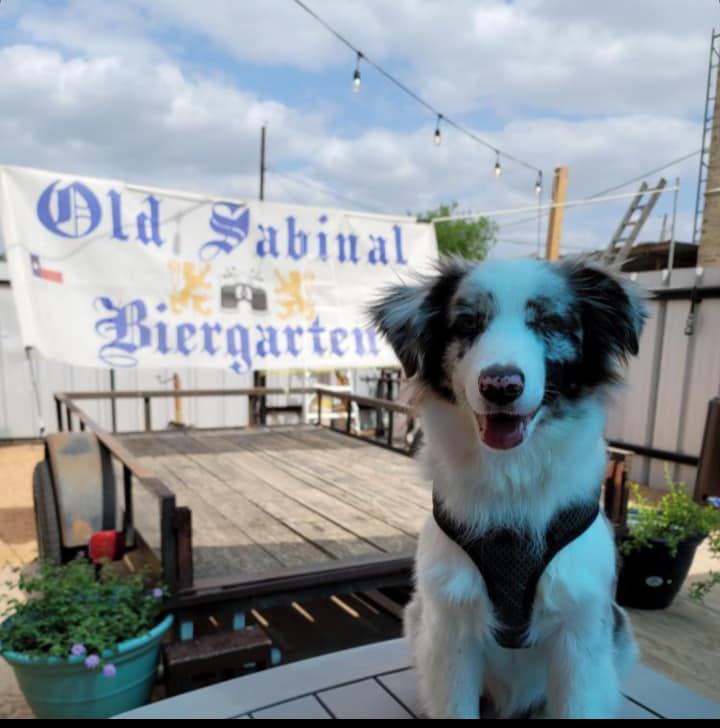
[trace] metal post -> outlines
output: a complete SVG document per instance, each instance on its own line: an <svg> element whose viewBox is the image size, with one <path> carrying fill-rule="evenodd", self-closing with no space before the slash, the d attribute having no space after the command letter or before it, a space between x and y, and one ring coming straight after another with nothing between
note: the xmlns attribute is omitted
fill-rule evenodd
<svg viewBox="0 0 720 728"><path fill-rule="evenodd" d="M253 428L256 424L256 399L254 395L248 395L248 427ZM254 373L254 379L256 374Z"/></svg>
<svg viewBox="0 0 720 728"><path fill-rule="evenodd" d="M673 209L671 227L671 233L668 257L668 275L671 276L674 267L675 247L676 243L675 238L676 222L677 208L680 184L680 178L677 176L675 183L675 190L673 194Z"/></svg>
<svg viewBox="0 0 720 728"><path fill-rule="evenodd" d="M322 394L319 392L317 392L317 400L318 416L317 423L319 427L322 423Z"/></svg>
<svg viewBox="0 0 720 728"><path fill-rule="evenodd" d="M45 429L43 421L43 417L39 386L31 355L32 347L25 347L25 353L28 364L34 395L37 412L39 433L41 437L45 435Z"/></svg>
<svg viewBox="0 0 720 728"><path fill-rule="evenodd" d="M389 447L393 447L394 414L393 410L388 410L388 424L387 443Z"/></svg>
<svg viewBox="0 0 720 728"><path fill-rule="evenodd" d="M266 166L265 162L266 156L266 127L264 124L261 129L260 164L260 177L259 200L264 201L264 191ZM253 412L252 419L253 424L266 425L266 410L267 400L264 395L250 401ZM253 382L255 388L266 387L266 374L257 371L253 373Z"/></svg>
<svg viewBox="0 0 720 728"><path fill-rule="evenodd" d="M59 432L63 432L63 425L62 406L60 400L55 395L56 414L58 430Z"/></svg>
<svg viewBox="0 0 720 728"><path fill-rule="evenodd" d="M260 177L259 200L264 201L264 186L266 166L265 167L266 144L266 127L264 124L261 129L260 165Z"/></svg>
<svg viewBox="0 0 720 728"><path fill-rule="evenodd" d="M151 431L151 402L149 396L144 396L144 421L145 431Z"/></svg>
<svg viewBox="0 0 720 728"><path fill-rule="evenodd" d="M538 259L542 259L542 207L543 189L541 186L538 196L537 225L537 247L536 254Z"/></svg>
<svg viewBox="0 0 720 728"><path fill-rule="evenodd" d="M111 399L111 418L112 432L115 433L117 432L117 421L116 400L113 396ZM110 369L110 391L115 392L116 388L115 371L114 369Z"/></svg>

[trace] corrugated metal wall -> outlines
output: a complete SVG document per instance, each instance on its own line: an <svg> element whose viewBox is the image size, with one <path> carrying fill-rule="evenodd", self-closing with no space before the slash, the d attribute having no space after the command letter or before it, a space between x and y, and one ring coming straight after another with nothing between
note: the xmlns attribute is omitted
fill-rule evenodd
<svg viewBox="0 0 720 728"><path fill-rule="evenodd" d="M693 335L684 334L691 305L689 300L654 301L649 303L651 314L641 341L640 355L630 363L626 387L617 394L609 417L607 433L610 438L636 444L695 456L699 455L709 399L720 394L720 298L708 298L696 305ZM720 286L720 268L706 268L698 278L695 269L680 269L673 272L671 282L664 281L662 272L638 274L637 283L646 288L707 288ZM634 456L633 479L659 487L664 484L663 461ZM696 467L676 464L671 467L674 478L686 481L693 488L696 476Z"/></svg>

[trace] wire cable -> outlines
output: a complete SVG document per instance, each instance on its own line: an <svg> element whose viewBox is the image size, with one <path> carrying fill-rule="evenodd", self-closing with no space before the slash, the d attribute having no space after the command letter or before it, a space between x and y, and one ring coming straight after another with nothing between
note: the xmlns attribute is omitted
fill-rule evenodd
<svg viewBox="0 0 720 728"><path fill-rule="evenodd" d="M266 170L270 173L310 189L318 191L330 197L362 208L370 212L377 212L377 206L368 203L364 203L336 192L323 184L316 181L312 182L304 178L298 177L288 173L280 171L270 166L266 166Z"/></svg>
<svg viewBox="0 0 720 728"><path fill-rule="evenodd" d="M292 1L324 27L342 43L356 54L357 58L366 62L390 82L427 110L460 133L507 159L536 172L541 172L540 168L500 149L495 145L487 141L441 112L420 96L401 81L369 57L335 29L301 0Z"/></svg>
<svg viewBox="0 0 720 728"><path fill-rule="evenodd" d="M615 191L635 182L643 180L648 176L665 170L673 166L700 154L702 150L699 149L691 153L675 159L661 166L645 172L640 175L615 186L595 193L581 199L588 200ZM502 229L518 226L537 219L537 215L532 215L519 220L508 223L502 226ZM547 216L550 211L544 211L541 215Z"/></svg>

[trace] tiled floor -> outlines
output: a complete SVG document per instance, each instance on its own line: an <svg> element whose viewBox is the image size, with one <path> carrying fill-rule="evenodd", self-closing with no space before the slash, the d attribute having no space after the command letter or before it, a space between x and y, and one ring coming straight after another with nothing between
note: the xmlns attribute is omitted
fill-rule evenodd
<svg viewBox="0 0 720 728"><path fill-rule="evenodd" d="M328 655L260 672L152 704L122 716L136 718L189 718L193 717L224 718L420 718L422 712L417 693L417 675L408 665L409 660L404 640L392 640ZM720 705L695 694L640 664L623 686L624 697L617 718L720 718Z"/></svg>

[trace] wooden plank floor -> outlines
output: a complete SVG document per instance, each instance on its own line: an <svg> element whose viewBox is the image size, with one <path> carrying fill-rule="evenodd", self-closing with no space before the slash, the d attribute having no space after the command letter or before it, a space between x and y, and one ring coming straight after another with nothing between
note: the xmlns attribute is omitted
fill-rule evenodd
<svg viewBox="0 0 720 728"><path fill-rule="evenodd" d="M196 579L259 574L280 567L296 567L355 557L414 552L417 535L431 507L430 484L419 477L417 466L410 458L324 428L296 426L253 430L177 431L119 436L124 445L174 491L178 504L192 508L194 570ZM152 548L159 548L152 499L138 487L135 491L138 528Z"/></svg>
<svg viewBox="0 0 720 728"><path fill-rule="evenodd" d="M417 691L417 675L411 667L404 639L397 639L335 653L252 674L168 699L125 714L120 717L139 718L422 718ZM720 718L720 705L699 696L642 665L638 665L623 686L624 699L617 718Z"/></svg>

